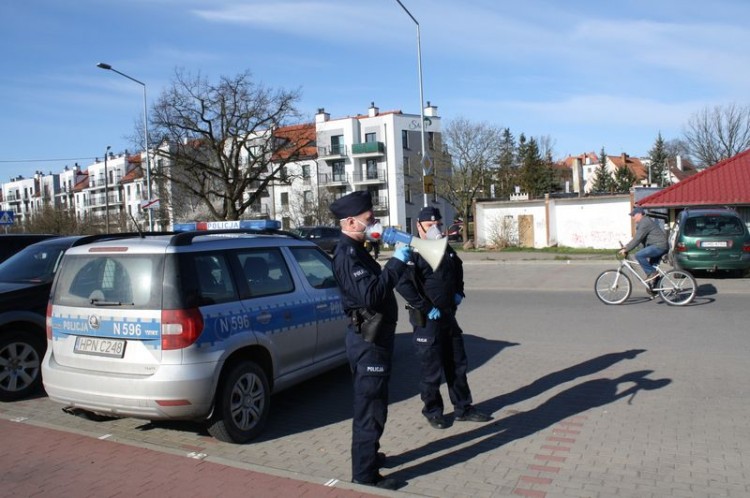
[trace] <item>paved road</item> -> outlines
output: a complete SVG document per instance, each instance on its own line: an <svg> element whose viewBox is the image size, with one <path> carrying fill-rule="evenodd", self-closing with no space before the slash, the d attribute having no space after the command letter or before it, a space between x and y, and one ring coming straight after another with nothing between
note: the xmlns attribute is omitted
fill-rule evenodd
<svg viewBox="0 0 750 498"><path fill-rule="evenodd" d="M460 315L472 364L470 380L477 405L495 414L490 424L456 423L444 432L431 429L422 418L408 331L404 324L399 325L389 420L382 443L390 458L389 472L409 481L397 495L448 497L513 496L545 497L624 496L750 496L750 419L746 415L750 386L749 339L748 279L699 279L701 293L694 306L671 308L637 290L625 306L604 306L595 299L592 289L594 277L614 262L597 260L570 261L516 259L503 261L466 257L467 293ZM274 397L272 418L265 434L251 445L229 445L210 438L199 424L152 423L130 419L97 422L65 414L45 397L0 405L0 427L5 449L0 457L0 494L28 495L37 490L41 495L99 496L107 489L125 496L136 494L131 486L150 491L143 496L183 494L178 486L185 481L197 496L257 496L342 496L375 490L348 484L351 401L349 374L344 367ZM76 447L76 460L67 461L61 448ZM91 475L103 476L107 484L89 488ZM8 488L7 483L19 485L31 475L34 487ZM214 494L222 482L232 483Z"/></svg>

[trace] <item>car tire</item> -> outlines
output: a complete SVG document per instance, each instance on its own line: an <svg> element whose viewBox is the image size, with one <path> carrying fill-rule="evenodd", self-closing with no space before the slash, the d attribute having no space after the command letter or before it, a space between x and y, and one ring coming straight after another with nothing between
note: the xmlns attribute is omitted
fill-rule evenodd
<svg viewBox="0 0 750 498"><path fill-rule="evenodd" d="M0 333L0 402L13 401L27 397L40 390L42 385L41 366L46 349L46 341L30 330L12 330L7 332Z"/></svg>
<svg viewBox="0 0 750 498"><path fill-rule="evenodd" d="M231 367L218 389L213 413L208 425L208 432L216 439L225 442L244 444L257 437L263 430L267 421L270 410L270 388L265 371L253 361L243 360Z"/></svg>

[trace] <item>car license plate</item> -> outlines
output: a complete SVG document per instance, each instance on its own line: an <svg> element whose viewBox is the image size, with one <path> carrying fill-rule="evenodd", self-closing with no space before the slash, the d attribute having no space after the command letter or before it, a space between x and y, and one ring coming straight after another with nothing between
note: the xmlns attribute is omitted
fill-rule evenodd
<svg viewBox="0 0 750 498"><path fill-rule="evenodd" d="M701 247L721 248L725 248L729 246L728 245L727 241L703 241L701 245Z"/></svg>
<svg viewBox="0 0 750 498"><path fill-rule="evenodd" d="M75 353L101 356L122 358L124 355L126 340L112 339L77 336L74 348Z"/></svg>

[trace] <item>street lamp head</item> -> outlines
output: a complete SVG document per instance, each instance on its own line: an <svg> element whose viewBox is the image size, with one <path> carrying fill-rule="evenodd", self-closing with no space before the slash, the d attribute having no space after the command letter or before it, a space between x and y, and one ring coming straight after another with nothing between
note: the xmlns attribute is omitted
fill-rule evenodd
<svg viewBox="0 0 750 498"><path fill-rule="evenodd" d="M111 70L112 68L112 66L106 63L101 62L97 64L97 67L103 69L107 70Z"/></svg>

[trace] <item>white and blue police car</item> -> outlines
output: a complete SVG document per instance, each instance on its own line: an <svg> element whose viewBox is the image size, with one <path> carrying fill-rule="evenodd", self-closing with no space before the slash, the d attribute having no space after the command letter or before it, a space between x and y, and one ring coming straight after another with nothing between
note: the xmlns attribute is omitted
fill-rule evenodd
<svg viewBox="0 0 750 498"><path fill-rule="evenodd" d="M346 362L344 339L347 321L329 257L316 245L280 231L277 220L176 225L182 233L114 239L75 247L66 252L54 282L47 311L47 348L42 367L43 384L50 398L72 409L107 416L141 418L151 420L205 420L210 434L221 441L245 443L260 435L268 417L272 394Z"/></svg>

